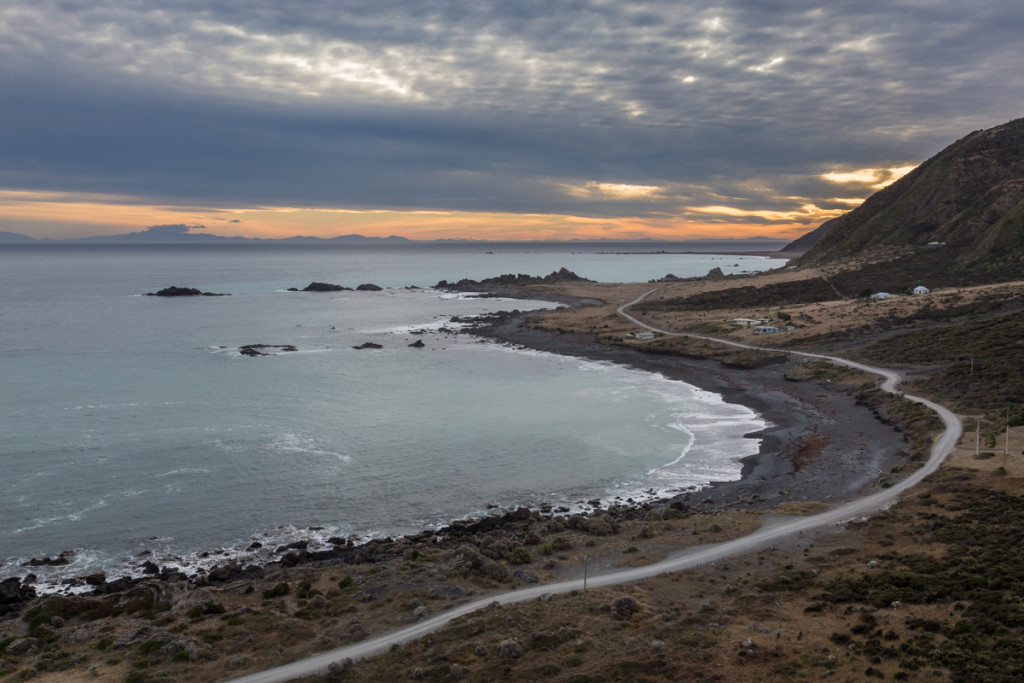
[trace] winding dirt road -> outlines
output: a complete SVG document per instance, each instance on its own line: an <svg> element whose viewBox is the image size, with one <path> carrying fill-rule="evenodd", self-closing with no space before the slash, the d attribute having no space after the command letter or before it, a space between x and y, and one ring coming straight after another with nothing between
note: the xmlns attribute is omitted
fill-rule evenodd
<svg viewBox="0 0 1024 683"><path fill-rule="evenodd" d="M782 540L807 531L850 520L888 507L904 492L935 471L954 448L962 433L961 421L948 409L926 399L907 395L907 399L927 406L939 415L945 426L943 434L937 439L925 464L910 476L891 487L817 515L798 518L762 528L744 537L711 545L690 547L654 564L592 576L586 580L587 587L598 587L631 582L668 572L693 568L736 555L745 554L775 545ZM273 683L325 672L330 664L347 658L358 659L384 652L393 645L412 641L440 628L455 618L475 611L494 603L507 604L535 599L547 594L565 593L584 588L584 581L579 579L524 588L482 598L394 632L335 649L283 666L235 679L236 683ZM688 336L753 349L779 351L793 355L824 360L876 374L884 378L882 389L895 393L901 379L898 372L825 355L759 347L709 337L671 332L655 328L625 312L657 290L653 289L618 309L619 314L641 327L669 336Z"/></svg>

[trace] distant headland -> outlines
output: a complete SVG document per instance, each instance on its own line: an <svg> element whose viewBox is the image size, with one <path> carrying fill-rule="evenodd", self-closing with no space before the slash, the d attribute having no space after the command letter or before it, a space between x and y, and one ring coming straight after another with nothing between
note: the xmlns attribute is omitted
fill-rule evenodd
<svg viewBox="0 0 1024 683"><path fill-rule="evenodd" d="M269 245L273 246L308 245L321 246L396 245L487 245L518 243L514 241L459 239L415 240L396 235L381 237L347 234L334 237L297 236L283 238L228 237L204 232L206 226L176 224L151 226L135 232L65 239L37 238L14 232L0 230L0 246L17 245ZM638 239L620 240L596 238L592 240L540 240L524 242L566 245L566 246L591 244L614 245L632 244L645 245L649 251L653 245L658 245L659 250L665 251L663 245L673 245L673 251L718 252L774 252L786 247L788 240L763 236L746 238L707 238L688 240L664 240Z"/></svg>

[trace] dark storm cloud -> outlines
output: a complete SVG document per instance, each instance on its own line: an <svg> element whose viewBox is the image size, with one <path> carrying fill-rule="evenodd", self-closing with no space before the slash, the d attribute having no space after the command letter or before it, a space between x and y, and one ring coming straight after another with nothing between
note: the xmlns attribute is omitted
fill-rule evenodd
<svg viewBox="0 0 1024 683"><path fill-rule="evenodd" d="M1018 0L1000 0L970 5L950 0L869 2L605 2L589 0L508 3L269 0L211 2L15 1L0 6L0 127L0 189L107 193L170 203L244 204L569 213L608 217L678 212L686 206L716 205L777 212L843 195L843 188L820 178L826 171L892 167L920 161L967 132L1021 116L1024 13ZM661 187L648 195L617 194L601 184Z"/></svg>

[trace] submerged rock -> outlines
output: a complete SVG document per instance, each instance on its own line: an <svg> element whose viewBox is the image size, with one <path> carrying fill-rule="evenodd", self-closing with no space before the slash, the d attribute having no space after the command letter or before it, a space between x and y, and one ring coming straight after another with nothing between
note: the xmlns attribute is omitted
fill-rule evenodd
<svg viewBox="0 0 1024 683"><path fill-rule="evenodd" d="M298 350L294 345L252 344L239 347L239 352L243 355L253 357L270 355L263 350L265 349L277 349L283 352L294 352Z"/></svg>
<svg viewBox="0 0 1024 683"><path fill-rule="evenodd" d="M383 345L371 342L366 342L358 346L352 347L357 350L368 349L383 349Z"/></svg>
<svg viewBox="0 0 1024 683"><path fill-rule="evenodd" d="M37 558L33 558L21 565L24 567L55 566L61 566L68 565L71 561L67 558L71 553L66 551L59 554L57 557L53 558L47 556L41 559Z"/></svg>

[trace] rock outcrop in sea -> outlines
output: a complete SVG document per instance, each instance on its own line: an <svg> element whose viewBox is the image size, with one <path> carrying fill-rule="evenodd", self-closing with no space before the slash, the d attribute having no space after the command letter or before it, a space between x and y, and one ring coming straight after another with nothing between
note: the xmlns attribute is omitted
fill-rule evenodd
<svg viewBox="0 0 1024 683"><path fill-rule="evenodd" d="M296 352L298 348L293 345L254 344L239 346L239 352L243 355L253 357L270 355L264 350L269 349L276 349L282 352Z"/></svg>
<svg viewBox="0 0 1024 683"><path fill-rule="evenodd" d="M477 291L483 288L545 284L551 284L569 282L593 282L578 275L564 267L543 277L520 274L506 274L478 281L467 279L463 279L451 284L446 280L439 281L433 288L437 289L455 291Z"/></svg>
<svg viewBox="0 0 1024 683"><path fill-rule="evenodd" d="M205 292L195 288L172 286L160 290L156 292L152 292L145 294L148 296L174 297L191 296L230 296L230 294L221 293Z"/></svg>
<svg viewBox="0 0 1024 683"><path fill-rule="evenodd" d="M288 289L288 291L322 292L345 291L352 291L350 288L335 284L322 282L312 282L301 290L293 287Z"/></svg>
<svg viewBox="0 0 1024 683"><path fill-rule="evenodd" d="M383 288L375 284L369 283L360 284L355 289L336 284L323 282L312 282L301 290L293 287L288 289L288 291L295 292L301 291L308 292L326 292L349 291L382 291Z"/></svg>

